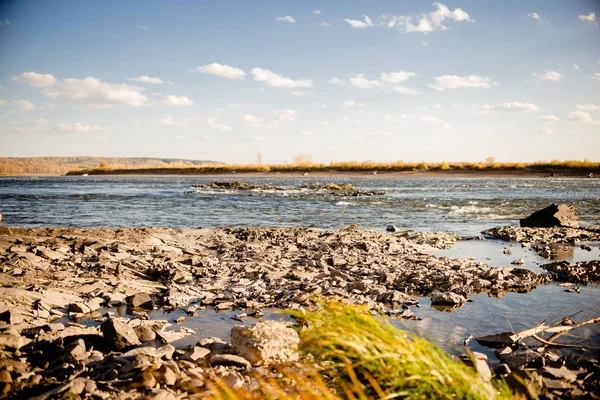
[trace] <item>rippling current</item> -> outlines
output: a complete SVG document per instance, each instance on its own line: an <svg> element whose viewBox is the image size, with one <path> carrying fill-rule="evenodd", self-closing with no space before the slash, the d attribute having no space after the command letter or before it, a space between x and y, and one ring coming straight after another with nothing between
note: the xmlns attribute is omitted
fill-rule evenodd
<svg viewBox="0 0 600 400"><path fill-rule="evenodd" d="M554 202L563 202L576 206L578 217L585 223L600 224L600 179L543 179L431 178L342 178L287 177L283 176L270 178L235 178L248 183L276 185L289 189L282 191L247 191L196 189L190 185L213 182L214 178L206 177L74 177L0 178L0 208L5 224L26 227L55 226L88 227L162 226L176 228L189 227L242 226L313 226L335 230L353 223L365 228L381 230L389 223L404 229L452 231L462 235L474 235L491 226L508 224ZM341 198L326 191L300 190L300 184L333 183L349 183L360 189L383 191L384 195L364 197ZM234 180L230 178L217 178L221 180Z"/></svg>
<svg viewBox="0 0 600 400"><path fill-rule="evenodd" d="M554 202L574 205L581 223L600 225L600 179L447 178L323 177L291 177L282 175L268 178L160 177L74 177L0 178L0 211L5 225L25 227L105 227L160 226L173 228L231 226L300 227L312 226L330 229L338 229L350 224L381 231L390 223L404 229L449 231L469 236L498 225L516 225L519 219ZM600 284L581 287L581 293L568 293L561 287L553 283L524 294L510 293L500 299L478 294L460 309L447 313L429 307L429 298L420 299L422 308L413 310L424 321L409 321L405 325L451 349L457 348L465 337L497 333L504 330L529 328L546 319L553 319L583 310L585 318L600 315ZM526 259L525 267L540 271L538 265L547 262L531 250L522 249L518 244L490 240L481 242L462 241L451 249L435 254L456 257L471 257L494 266L505 266L518 257ZM208 310L194 318L188 318L186 324L201 333L225 337L234 322L228 313L218 313ZM382 195L363 197L339 197L328 192L299 189L300 186L314 183L351 184L360 189L383 191ZM241 180L247 183L283 186L285 191L260 190L246 191L203 189L191 187L195 184L209 183L215 180ZM570 261L600 259L600 248L596 242L589 253L576 247L565 253L564 258ZM600 345L600 328L589 325L580 334L596 346ZM178 312L164 315L157 311L153 317L175 319ZM493 357L490 350L479 347L474 340L470 346ZM504 254L503 247L512 247L512 255Z"/></svg>

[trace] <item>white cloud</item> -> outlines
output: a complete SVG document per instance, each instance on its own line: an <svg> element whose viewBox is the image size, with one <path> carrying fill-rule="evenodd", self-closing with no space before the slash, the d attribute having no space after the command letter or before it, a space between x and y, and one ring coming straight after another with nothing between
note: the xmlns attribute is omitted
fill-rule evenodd
<svg viewBox="0 0 600 400"><path fill-rule="evenodd" d="M595 12L589 12L589 14L585 15L580 15L578 16L580 20L589 22L594 23L595 21Z"/></svg>
<svg viewBox="0 0 600 400"><path fill-rule="evenodd" d="M355 75L349 79L351 84L356 87L364 89L372 88L381 86L381 83L377 80L369 80L364 77L364 74L357 74Z"/></svg>
<svg viewBox="0 0 600 400"><path fill-rule="evenodd" d="M533 73L534 78L535 77L539 80L558 81L564 78L564 75L556 71L546 71L542 74Z"/></svg>
<svg viewBox="0 0 600 400"><path fill-rule="evenodd" d="M251 140L256 141L263 141L267 139L266 137L262 136L254 136L250 137Z"/></svg>
<svg viewBox="0 0 600 400"><path fill-rule="evenodd" d="M334 85L339 86L343 86L347 83L334 76L329 80L327 82Z"/></svg>
<svg viewBox="0 0 600 400"><path fill-rule="evenodd" d="M578 123L597 125L600 125L600 120L594 120L591 115L587 112L579 111L574 111L568 114L568 121Z"/></svg>
<svg viewBox="0 0 600 400"><path fill-rule="evenodd" d="M276 18L276 21L279 21L291 23L296 23L295 18L292 18L294 17L288 15L288 16L281 17L281 16Z"/></svg>
<svg viewBox="0 0 600 400"><path fill-rule="evenodd" d="M556 123L560 121L560 118L557 117L553 115L545 115L540 118L541 121L545 123Z"/></svg>
<svg viewBox="0 0 600 400"><path fill-rule="evenodd" d="M217 63L212 63L203 66L199 66L196 68L191 70L191 72L194 72L214 75L230 79L238 80L245 79L246 73L241 69L229 66L230 65L224 65Z"/></svg>
<svg viewBox="0 0 600 400"><path fill-rule="evenodd" d="M141 93L145 89L142 87L124 84L107 83L93 77L89 77L82 79L77 79L69 78L57 83L51 87L44 89L43 93L47 96L53 98L60 98L74 103L85 104L91 107L110 107L113 105L127 105L137 107L146 105L148 100L146 96Z"/></svg>
<svg viewBox="0 0 600 400"><path fill-rule="evenodd" d="M578 71L582 70L581 69L579 65L577 64L573 64L572 66L573 70Z"/></svg>
<svg viewBox="0 0 600 400"><path fill-rule="evenodd" d="M308 131L301 131L298 133L302 136L312 136L312 133Z"/></svg>
<svg viewBox="0 0 600 400"><path fill-rule="evenodd" d="M416 73L404 71L400 71L397 72L382 73L380 78L382 82L393 84L401 83L417 75Z"/></svg>
<svg viewBox="0 0 600 400"><path fill-rule="evenodd" d="M427 115L419 115L418 119L424 122L438 124L444 129L447 130L451 130L453 129L452 125L448 122L438 117Z"/></svg>
<svg viewBox="0 0 600 400"><path fill-rule="evenodd" d="M408 116L406 114L402 114L398 116L393 114L387 113L389 114L384 114L382 118L386 121L391 122L399 122L405 124L406 124Z"/></svg>
<svg viewBox="0 0 600 400"><path fill-rule="evenodd" d="M583 105L577 105L577 109L583 111L600 111L600 106L598 105L590 104L587 104Z"/></svg>
<svg viewBox="0 0 600 400"><path fill-rule="evenodd" d="M311 96L315 93L311 92L308 92L294 91L291 93L295 96L301 97L306 96Z"/></svg>
<svg viewBox="0 0 600 400"><path fill-rule="evenodd" d="M294 110L290 109L285 109L283 110L278 110L273 113L274 118L280 121L289 122L295 121L298 117L298 113Z"/></svg>
<svg viewBox="0 0 600 400"><path fill-rule="evenodd" d="M442 23L447 19L459 22L466 21L471 22L475 22L466 11L459 8L450 11L448 7L443 4L438 2L434 3L436 10L428 14L421 14L416 25L413 16L382 16L382 24L390 28L397 28L407 33L428 33L437 30L445 30L449 29Z"/></svg>
<svg viewBox="0 0 600 400"><path fill-rule="evenodd" d="M526 15L532 18L537 20L541 20L541 16L538 13L535 12L531 13L530 13Z"/></svg>
<svg viewBox="0 0 600 400"><path fill-rule="evenodd" d="M294 88L303 87L312 87L313 84L311 80L304 79L302 80L293 80L288 77L284 77L273 72L272 71L260 68L253 68L251 72L252 72L255 81L264 82L267 86L276 87Z"/></svg>
<svg viewBox="0 0 600 400"><path fill-rule="evenodd" d="M343 102L342 107L345 108L349 108L355 106L356 103L352 100L347 100Z"/></svg>
<svg viewBox="0 0 600 400"><path fill-rule="evenodd" d="M176 121L169 115L165 117L164 117L160 120L160 124L167 127L172 127L183 128L187 126L187 122L183 121Z"/></svg>
<svg viewBox="0 0 600 400"><path fill-rule="evenodd" d="M327 22L323 22L319 25L322 27L327 27L331 26L331 24Z"/></svg>
<svg viewBox="0 0 600 400"><path fill-rule="evenodd" d="M32 86L41 88L50 87L56 84L57 80L53 75L49 74L44 74L33 72L25 72L20 75L13 77L13 81L23 82L23 81Z"/></svg>
<svg viewBox="0 0 600 400"><path fill-rule="evenodd" d="M42 118L33 120L17 121L13 121L11 123L10 121L11 125L22 126L44 126L48 124L49 122L45 119Z"/></svg>
<svg viewBox="0 0 600 400"><path fill-rule="evenodd" d="M321 11L319 10L314 10L313 9L312 14L318 15L321 14Z"/></svg>
<svg viewBox="0 0 600 400"><path fill-rule="evenodd" d="M600 73L596 72L598 73L596 73L592 76L590 77L593 79L597 81L600 81Z"/></svg>
<svg viewBox="0 0 600 400"><path fill-rule="evenodd" d="M353 28L363 28L372 27L373 23L370 17L366 15L362 15L364 16L364 21L358 20L345 19L345 23L346 22Z"/></svg>
<svg viewBox="0 0 600 400"><path fill-rule="evenodd" d="M241 117L244 124L250 127L257 128L262 128L266 127L265 121L263 119L250 114L247 114Z"/></svg>
<svg viewBox="0 0 600 400"><path fill-rule="evenodd" d="M16 106L20 109L19 110L24 112L36 109L36 107L34 104L27 100L16 100L11 102L11 104Z"/></svg>
<svg viewBox="0 0 600 400"><path fill-rule="evenodd" d="M435 82L428 85L429 88L441 91L445 89L470 88L488 88L493 85L498 85L496 83L487 78L475 75L466 76L448 75L444 75L434 78Z"/></svg>
<svg viewBox="0 0 600 400"><path fill-rule="evenodd" d="M132 81L144 83L159 84L163 84L164 82L163 80L158 77L152 77L143 75L135 78L126 78L130 81Z"/></svg>
<svg viewBox="0 0 600 400"><path fill-rule="evenodd" d="M221 131L223 132L230 131L232 128L228 125L216 122L214 119L210 118L204 123L201 123L200 126L208 129Z"/></svg>
<svg viewBox="0 0 600 400"><path fill-rule="evenodd" d="M136 29L139 31L142 31L149 32L150 29L149 26L145 25L136 25Z"/></svg>
<svg viewBox="0 0 600 400"><path fill-rule="evenodd" d="M4 100L1 100L0 98L0 106L4 106L8 103Z"/></svg>
<svg viewBox="0 0 600 400"><path fill-rule="evenodd" d="M70 124L64 123L60 123L55 129L62 132L69 132L84 133L89 132L102 131L103 129L97 126L83 125L79 123Z"/></svg>
<svg viewBox="0 0 600 400"><path fill-rule="evenodd" d="M163 100L163 104L171 106L180 107L189 107L191 106L195 103L187 97L186 96L182 96L168 95L170 96L166 96Z"/></svg>
<svg viewBox="0 0 600 400"><path fill-rule="evenodd" d="M392 89L396 92L401 94L410 95L417 95L421 93L418 90L401 86L394 86Z"/></svg>
<svg viewBox="0 0 600 400"><path fill-rule="evenodd" d="M552 135L554 132L554 130L548 127L542 127L538 129L538 133L539 132L546 135Z"/></svg>
<svg viewBox="0 0 600 400"><path fill-rule="evenodd" d="M513 112L535 112L541 109L536 105L531 103L511 102L505 102L500 104L492 105L486 105L482 106L482 112L494 112L498 111Z"/></svg>

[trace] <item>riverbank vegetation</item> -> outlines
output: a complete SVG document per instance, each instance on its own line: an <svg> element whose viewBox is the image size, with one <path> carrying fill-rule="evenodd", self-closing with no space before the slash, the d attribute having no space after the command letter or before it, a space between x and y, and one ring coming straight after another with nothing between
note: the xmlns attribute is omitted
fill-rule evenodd
<svg viewBox="0 0 600 400"><path fill-rule="evenodd" d="M98 175L143 174L149 175L156 174L220 174L243 173L298 173L317 172L378 173L401 172L491 172L515 172L569 175L588 174L600 174L600 162L587 160L549 161L538 161L531 163L502 163L489 159L483 162L413 162L395 161L397 162L351 161L337 162L333 161L328 164L308 162L289 164L221 164L209 163L197 166L171 166L128 168L112 165L100 166L96 168L75 169L68 172L67 175L80 175L84 174Z"/></svg>
<svg viewBox="0 0 600 400"><path fill-rule="evenodd" d="M193 167L209 163L213 165L219 164L213 161L199 160L189 160L165 158L133 158L115 157L111 158L93 157L27 157L23 158L9 157L0 157L0 175L63 175L72 170L95 169L125 169L148 168L184 168Z"/></svg>
<svg viewBox="0 0 600 400"><path fill-rule="evenodd" d="M334 302L330 303L322 302L316 311L295 311L290 314L306 327L300 331L300 350L312 360L291 369L282 370L279 378L257 377L258 386L255 390L233 389L224 382L217 380L212 383L212 398L221 400L230 399L260 399L267 398L290 399L384 399L398 398L415 399L513 399L511 391L502 380L486 382L477 374L476 370L421 337L395 327L387 320L371 313L367 306L356 306Z"/></svg>

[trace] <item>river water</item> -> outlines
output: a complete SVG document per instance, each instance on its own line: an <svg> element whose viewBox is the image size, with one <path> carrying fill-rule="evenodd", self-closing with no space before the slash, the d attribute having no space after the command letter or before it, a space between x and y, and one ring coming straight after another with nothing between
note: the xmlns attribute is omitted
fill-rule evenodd
<svg viewBox="0 0 600 400"><path fill-rule="evenodd" d="M155 226L176 228L229 226L314 227L337 229L352 224L382 232L389 223L403 229L449 231L465 236L479 235L482 230L501 225L517 225L519 219L554 202L574 205L581 223L600 225L600 179L540 178L387 178L378 176L339 178L287 176L283 175L265 178L234 178L248 183L283 186L285 191L262 190L244 191L197 189L191 185L234 179L190 176L161 177L80 177L0 178L0 210L4 225L26 227L112 227ZM500 298L477 295L463 307L448 313L431 308L427 298L420 299L421 307L412 309L423 321L398 322L449 348L459 347L465 337L529 328L544 320L551 320L583 310L578 319L600 315L600 284L581 287L581 293L568 293L554 282L524 294L510 293ZM505 266L518 257L526 259L525 267L539 271L539 264L547 262L531 250L521 248L518 244L489 240L459 242L454 248L435 254L456 257L472 257L495 266ZM203 336L220 336L226 339L229 328L238 322L231 319L230 313L218 313L208 310L186 321ZM341 198L324 191L301 190L300 186L315 183L351 184L360 189L383 191L381 196ZM561 256L570 261L600 259L600 246L593 242L591 253L574 246ZM597 346L600 342L600 328L591 326L581 330L580 335ZM504 254L503 247L511 247L512 255ZM490 353L473 342L473 348ZM167 318L176 318L178 313L170 313ZM165 318L158 310L153 316Z"/></svg>

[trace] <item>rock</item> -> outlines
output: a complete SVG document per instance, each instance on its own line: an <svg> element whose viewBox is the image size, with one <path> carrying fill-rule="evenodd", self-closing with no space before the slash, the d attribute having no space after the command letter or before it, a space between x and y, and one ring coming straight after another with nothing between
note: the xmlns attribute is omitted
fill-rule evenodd
<svg viewBox="0 0 600 400"><path fill-rule="evenodd" d="M503 363L499 364L493 369L494 374L501 375L507 375L511 373L511 369L510 368L507 364Z"/></svg>
<svg viewBox="0 0 600 400"><path fill-rule="evenodd" d="M492 374L487 362L488 357L485 354L477 352L472 352L472 356L474 360L476 370L483 381L488 382L491 378Z"/></svg>
<svg viewBox="0 0 600 400"><path fill-rule="evenodd" d="M133 328L121 322L114 319L110 319L101 324L101 330L107 343L108 344L117 350L121 350L131 346L137 345L141 344Z"/></svg>
<svg viewBox="0 0 600 400"><path fill-rule="evenodd" d="M514 345L515 343L514 337L514 333L509 331L510 332L505 332L497 334L478 337L476 339L478 343L484 346L490 347L497 348Z"/></svg>
<svg viewBox="0 0 600 400"><path fill-rule="evenodd" d="M7 383L9 384L13 382L11 375L9 371L5 369L1 369L0 372L0 383Z"/></svg>
<svg viewBox="0 0 600 400"><path fill-rule="evenodd" d="M127 298L127 305L133 308L137 308L152 309L153 307L153 301L150 296L146 293L138 293L134 295Z"/></svg>
<svg viewBox="0 0 600 400"><path fill-rule="evenodd" d="M386 230L386 231L391 232L395 232L399 230L399 228L398 228L394 225L387 225Z"/></svg>
<svg viewBox="0 0 600 400"><path fill-rule="evenodd" d="M134 375L132 380L128 385L130 389L134 389L153 388L156 384L156 380L152 374L150 370L145 370L140 373Z"/></svg>
<svg viewBox="0 0 600 400"><path fill-rule="evenodd" d="M154 340L156 338L156 334L153 329L149 326L143 325L137 325L139 326L134 326L133 328L140 342L142 342L142 343Z"/></svg>
<svg viewBox="0 0 600 400"><path fill-rule="evenodd" d="M187 360L195 363L199 361L205 360L207 356L211 353L207 348L196 346L194 346L194 347L190 349L184 354L182 358L185 360Z"/></svg>
<svg viewBox="0 0 600 400"><path fill-rule="evenodd" d="M175 350L175 348L171 345L167 344L159 348L149 346L137 347L115 358L119 361L131 361L139 356L143 356L149 359L171 359Z"/></svg>
<svg viewBox="0 0 600 400"><path fill-rule="evenodd" d="M501 361L507 364L511 370L522 369L528 367L536 367L542 364L543 360L543 356L536 352L531 350L527 349L522 351L516 351L506 355L498 355Z"/></svg>
<svg viewBox="0 0 600 400"><path fill-rule="evenodd" d="M176 382L176 375L174 371L168 367L163 365L158 369L152 372L152 373L156 380L159 384L163 384L169 386L173 386Z"/></svg>
<svg viewBox="0 0 600 400"><path fill-rule="evenodd" d="M73 362L85 360L87 357L86 347L85 343L83 339L77 339L68 345L64 348L60 357L61 361L68 362Z"/></svg>
<svg viewBox="0 0 600 400"><path fill-rule="evenodd" d="M182 382L180 386L183 391L190 393L200 393L204 391L205 383L203 379L199 378L191 378L193 379L186 380Z"/></svg>
<svg viewBox="0 0 600 400"><path fill-rule="evenodd" d="M510 263L513 265L523 265L525 264L525 260L522 258L515 260Z"/></svg>
<svg viewBox="0 0 600 400"><path fill-rule="evenodd" d="M23 318L20 312L16 310L8 310L1 313L0 314L0 321L6 322L10 325L15 325L19 324L23 322Z"/></svg>
<svg viewBox="0 0 600 400"><path fill-rule="evenodd" d="M464 304L467 300L466 298L456 293L452 292L446 292L442 293L440 292L434 291L431 298L432 305L459 305Z"/></svg>
<svg viewBox="0 0 600 400"><path fill-rule="evenodd" d="M126 303L126 295L122 293L118 292L115 292L111 293L105 293L102 298L106 301L108 306L118 306Z"/></svg>
<svg viewBox="0 0 600 400"><path fill-rule="evenodd" d="M267 365L285 363L299 360L298 347L300 340L297 332L283 323L276 321L262 321L250 327L239 325L234 326L231 331L231 341L234 351L252 363L252 365Z"/></svg>
<svg viewBox="0 0 600 400"><path fill-rule="evenodd" d="M250 362L246 358L235 355L229 354L219 354L211 357L209 361L211 366L229 366L238 367L246 369L250 368L251 366Z"/></svg>
<svg viewBox="0 0 600 400"><path fill-rule="evenodd" d="M79 303L72 303L68 305L67 309L68 313L76 313L87 314L93 311L85 304L81 302L77 302Z"/></svg>
<svg viewBox="0 0 600 400"><path fill-rule="evenodd" d="M567 227L578 228L579 224L575 216L575 211L574 207L562 204L553 204L543 209L535 212L528 217L520 220L520 226L522 227L545 228L558 226Z"/></svg>
<svg viewBox="0 0 600 400"><path fill-rule="evenodd" d="M167 390L156 390L142 398L144 399L142 400L178 400L178 397L173 393Z"/></svg>
<svg viewBox="0 0 600 400"><path fill-rule="evenodd" d="M17 350L31 342L31 340L25 337L21 336L17 334L8 333L0 334L0 349L13 349Z"/></svg>

